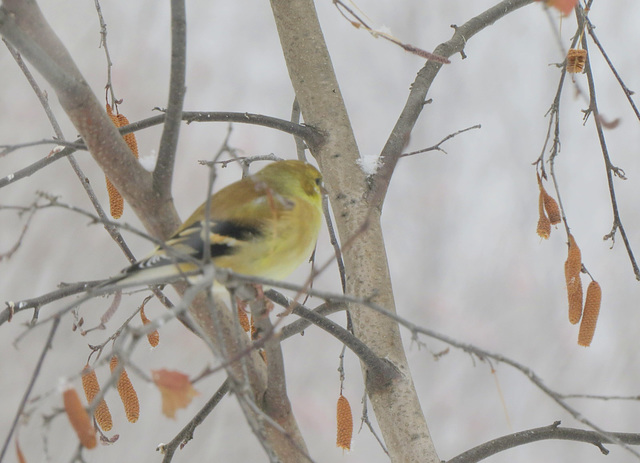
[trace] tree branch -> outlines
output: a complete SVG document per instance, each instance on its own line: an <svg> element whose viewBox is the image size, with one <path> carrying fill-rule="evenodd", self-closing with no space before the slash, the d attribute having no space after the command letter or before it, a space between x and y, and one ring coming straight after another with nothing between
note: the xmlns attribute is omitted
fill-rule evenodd
<svg viewBox="0 0 640 463"><path fill-rule="evenodd" d="M347 276L346 291L359 299L372 300L394 313L395 307L380 221L380 211L365 200L368 184L366 176L358 164L360 156L350 122L312 0L270 0L290 78L305 121L324 134L324 144L309 146L320 167L329 195L341 242L351 244L342 251ZM385 441L393 460L407 462L439 462L421 408L411 377L398 326L394 321L361 305L353 304L349 309L353 322L355 335L372 349L376 356L388 359L402 374L385 387L367 389ZM362 364L365 377L366 366Z"/></svg>
<svg viewBox="0 0 640 463"><path fill-rule="evenodd" d="M185 92L186 68L186 16L184 0L171 0L171 32L172 40L171 63L171 70L169 90L169 96L164 127L160 143L157 162L153 174L154 191L164 199L171 199L171 186L180 127Z"/></svg>
<svg viewBox="0 0 640 463"><path fill-rule="evenodd" d="M63 108L83 139L92 155L106 174L143 222L148 230L156 237L165 238L178 227L180 222L172 202L158 197L152 189L152 178L135 159L118 131L107 115L65 48L44 18L35 1L5 0L0 8L0 32L45 78L53 87Z"/></svg>
<svg viewBox="0 0 640 463"><path fill-rule="evenodd" d="M424 66L418 73L416 78L412 85L407 101L380 155L381 166L374 176L372 191L368 193L373 206L381 208L383 204L392 174L417 120L423 109L427 94L433 81L442 67L442 63L436 61L428 60ZM462 54L468 40L476 34L512 12L533 2L535 0L504 0L458 27L453 25L455 31L453 37L448 41L441 44L434 50L434 54L448 58L457 53Z"/></svg>
<svg viewBox="0 0 640 463"><path fill-rule="evenodd" d="M602 444L615 442L610 439L604 438L600 433L580 429L560 427L560 422L558 421L548 426L518 432L488 441L449 460L445 463L474 463L511 448L543 440L556 439L590 443L598 447L605 456L609 453ZM630 445L640 445L640 434L628 433L612 433L606 433L615 437L617 441Z"/></svg>

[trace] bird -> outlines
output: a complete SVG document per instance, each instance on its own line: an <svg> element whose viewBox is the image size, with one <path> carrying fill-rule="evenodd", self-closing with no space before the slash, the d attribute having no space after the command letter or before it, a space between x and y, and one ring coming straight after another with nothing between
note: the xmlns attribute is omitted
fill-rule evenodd
<svg viewBox="0 0 640 463"><path fill-rule="evenodd" d="M311 164L296 160L284 160L271 163L259 171L225 187L212 195L208 217L205 212L207 203L203 203L173 234L163 245L156 247L152 253L122 271L119 275L104 282L100 287L108 286L112 288L126 287L179 278L179 276L197 273L205 256L205 245L209 246L210 252L209 256L215 267L227 269L239 274L278 280L286 278L305 260L310 257L315 247L322 221L322 197L325 191L323 186L321 173ZM208 218L208 228L205 224Z"/></svg>

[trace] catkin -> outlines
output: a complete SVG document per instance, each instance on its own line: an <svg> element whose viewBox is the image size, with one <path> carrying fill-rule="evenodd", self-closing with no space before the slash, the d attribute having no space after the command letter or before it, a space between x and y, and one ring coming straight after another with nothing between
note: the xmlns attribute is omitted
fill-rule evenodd
<svg viewBox="0 0 640 463"><path fill-rule="evenodd" d="M139 153L136 138L134 132L123 135L124 140L135 157L136 159L139 158ZM117 127L121 127L129 125L129 120L121 113L117 115L118 124L117 122Z"/></svg>
<svg viewBox="0 0 640 463"><path fill-rule="evenodd" d="M100 392L100 388L95 371L95 370L86 365L82 374L82 383L84 392L88 403L91 404L96 396ZM104 399L102 399L95 409L94 414L96 421L102 430L106 432L112 430L112 418L108 407Z"/></svg>
<svg viewBox="0 0 640 463"><path fill-rule="evenodd" d="M107 190L109 199L110 211L111 216L115 219L121 218L124 208L124 202L123 198L117 189L109 179L109 178L105 176Z"/></svg>
<svg viewBox="0 0 640 463"><path fill-rule="evenodd" d="M549 219L546 215L544 209L544 203L543 194L540 190L539 201L539 218L536 231L539 236L544 239L548 239L550 235L551 229L551 223Z"/></svg>
<svg viewBox="0 0 640 463"><path fill-rule="evenodd" d="M63 395L64 408L71 424L79 439L82 445L88 449L96 448L97 442L94 428L87 412L81 402L77 392L74 388L70 387L64 390Z"/></svg>
<svg viewBox="0 0 640 463"><path fill-rule="evenodd" d="M551 225L555 225L561 222L561 216L558 204L554 198L548 194L543 187L541 192L543 197L544 208L550 221Z"/></svg>
<svg viewBox="0 0 640 463"><path fill-rule="evenodd" d="M571 324L577 324L580 320L582 316L582 308L583 290L580 275L578 275L567 281L568 302L569 308L568 313L568 317Z"/></svg>
<svg viewBox="0 0 640 463"><path fill-rule="evenodd" d="M595 281L591 281L587 289L583 315L578 337L578 345L588 347L591 343L595 330L600 309L602 293L600 285Z"/></svg>
<svg viewBox="0 0 640 463"><path fill-rule="evenodd" d="M573 236L569 234L569 243L568 256L565 262L565 274L569 308L569 319L570 323L575 324L579 322L582 315L582 306L583 292L580 275L582 266L581 253Z"/></svg>
<svg viewBox="0 0 640 463"><path fill-rule="evenodd" d="M119 219L122 215L124 207L124 201L121 195L117 189L107 177L105 177L109 199L111 216L115 219ZM129 124L128 119L122 114L114 114L110 105L106 103L106 111L111 120L116 127L121 127ZM123 135L124 140L135 157L138 158L138 149L135 134L131 133Z"/></svg>
<svg viewBox="0 0 640 463"><path fill-rule="evenodd" d="M350 405L347 399L341 394L338 399L337 404L337 436L336 445L343 449L349 450L351 444L353 428L353 419Z"/></svg>
<svg viewBox="0 0 640 463"><path fill-rule="evenodd" d="M155 330L147 334L147 338L149 343L152 347L156 347L159 343L159 334L157 330ZM147 325L150 321L147 317L144 311L144 305L141 307L140 314L143 325Z"/></svg>
<svg viewBox="0 0 640 463"><path fill-rule="evenodd" d="M125 369L123 368L117 383L117 389L124 407L125 413L129 422L134 423L139 419L139 402L137 394L131 382ZM110 368L112 372L118 367L118 360L116 356L112 356L110 363Z"/></svg>
<svg viewBox="0 0 640 463"><path fill-rule="evenodd" d="M242 328L245 332L249 332L251 329L251 324L248 317L247 313L244 309L244 308L239 305L238 304L237 310L239 322Z"/></svg>

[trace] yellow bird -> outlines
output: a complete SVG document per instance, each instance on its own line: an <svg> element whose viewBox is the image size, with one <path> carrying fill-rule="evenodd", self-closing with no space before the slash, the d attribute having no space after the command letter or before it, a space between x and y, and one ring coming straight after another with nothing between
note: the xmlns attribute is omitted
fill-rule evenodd
<svg viewBox="0 0 640 463"><path fill-rule="evenodd" d="M225 268L241 274L282 280L295 270L313 252L322 221L322 176L316 168L305 162L294 160L273 162L257 172L223 188L211 197L208 228L209 236L205 236L206 203L201 205L162 246L157 247L150 255L127 268L119 275L101 285L131 286L152 280L171 279L176 276L197 271L204 256L205 243L210 247L210 257L216 267Z"/></svg>

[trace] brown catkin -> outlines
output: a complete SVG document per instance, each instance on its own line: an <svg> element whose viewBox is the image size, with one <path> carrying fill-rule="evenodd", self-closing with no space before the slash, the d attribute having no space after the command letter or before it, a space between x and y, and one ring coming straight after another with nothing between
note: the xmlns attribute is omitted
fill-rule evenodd
<svg viewBox="0 0 640 463"><path fill-rule="evenodd" d="M100 388L95 371L95 370L86 365L82 374L82 383L84 392L88 403L91 404L96 396L100 392ZM112 418L108 407L104 399L102 399L95 409L94 416L98 424L103 431L110 431L112 428Z"/></svg>
<svg viewBox="0 0 640 463"><path fill-rule="evenodd" d="M602 293L600 285L595 281L591 281L587 289L583 315L578 337L578 345L588 347L591 343L595 330L600 309Z"/></svg>
<svg viewBox="0 0 640 463"><path fill-rule="evenodd" d="M571 324L577 324L580 320L582 316L582 310L583 290L580 275L574 276L574 278L567 282L568 302L569 306L568 317Z"/></svg>
<svg viewBox="0 0 640 463"><path fill-rule="evenodd" d="M569 319L570 323L575 324L579 322L582 315L582 304L583 292L580 275L582 266L581 253L573 236L570 233L569 238L568 258L565 262L565 274L569 308Z"/></svg>
<svg viewBox="0 0 640 463"><path fill-rule="evenodd" d="M543 187L542 191L544 206L544 208L551 224L551 225L555 225L561 222L561 217L560 210L558 204L555 199L546 192Z"/></svg>
<svg viewBox="0 0 640 463"><path fill-rule="evenodd" d="M353 419L350 405L347 399L341 394L338 399L337 404L337 436L336 445L343 449L349 450L352 438L353 426Z"/></svg>
<svg viewBox="0 0 640 463"><path fill-rule="evenodd" d="M239 322L244 332L249 332L251 329L251 324L249 320L248 316L244 308L239 305L237 309Z"/></svg>
<svg viewBox="0 0 640 463"><path fill-rule="evenodd" d="M551 223L549 219L546 215L544 209L543 203L544 203L542 190L540 191L539 200L539 218L536 231L539 236L544 239L548 239L550 235L551 229Z"/></svg>
<svg viewBox="0 0 640 463"><path fill-rule="evenodd" d="M121 195L117 189L107 177L105 177L109 199L111 216L115 219L119 219L122 215L124 207L124 201ZM121 127L129 124L128 119L122 114L114 114L110 105L106 103L106 111L111 120L116 127ZM129 133L122 136L124 140L135 157L138 158L138 151L137 142L134 133Z"/></svg>
<svg viewBox="0 0 640 463"><path fill-rule="evenodd" d="M87 412L81 402L77 392L74 388L70 387L63 391L63 397L64 407L70 422L82 445L88 449L96 448L97 442L94 428Z"/></svg>
<svg viewBox="0 0 640 463"><path fill-rule="evenodd" d="M109 117L113 123L116 127L119 127L118 122L118 116L113 113L112 110L112 108L107 102L106 107L106 111Z"/></svg>
<svg viewBox="0 0 640 463"><path fill-rule="evenodd" d="M123 135L124 140L135 157L135 158L139 158L139 154L138 150L137 141L134 133L130 133ZM122 114L118 114L117 117L118 122L116 127L121 127L129 125L129 120Z"/></svg>
<svg viewBox="0 0 640 463"><path fill-rule="evenodd" d="M117 189L112 183L105 175L107 189L109 200L110 208L110 212L111 216L115 219L119 219L122 215L124 207L124 201L121 195ZM108 104L106 104L106 110L108 115L115 126L119 128L118 115L113 114L111 106Z"/></svg>
<svg viewBox="0 0 640 463"><path fill-rule="evenodd" d="M155 330L147 334L148 341L149 343L152 347L156 347L159 343L159 334L157 330ZM147 325L150 321L147 317L144 311L144 304L141 308L140 312L141 318L143 325Z"/></svg>
<svg viewBox="0 0 640 463"><path fill-rule="evenodd" d="M117 189L112 183L109 178L105 176L106 181L106 185L109 199L110 211L111 216L115 219L121 218L124 208L124 202L123 198Z"/></svg>
<svg viewBox="0 0 640 463"><path fill-rule="evenodd" d="M574 235L569 234L569 242L567 262L568 267L567 270L572 276L580 274L582 267L581 252L573 236Z"/></svg>
<svg viewBox="0 0 640 463"><path fill-rule="evenodd" d="M126 370L123 369L117 382L117 389L124 407L125 413L129 422L134 423L139 419L139 402L137 394L127 374ZM110 368L112 372L118 367L118 360L116 356L112 356L110 363Z"/></svg>

